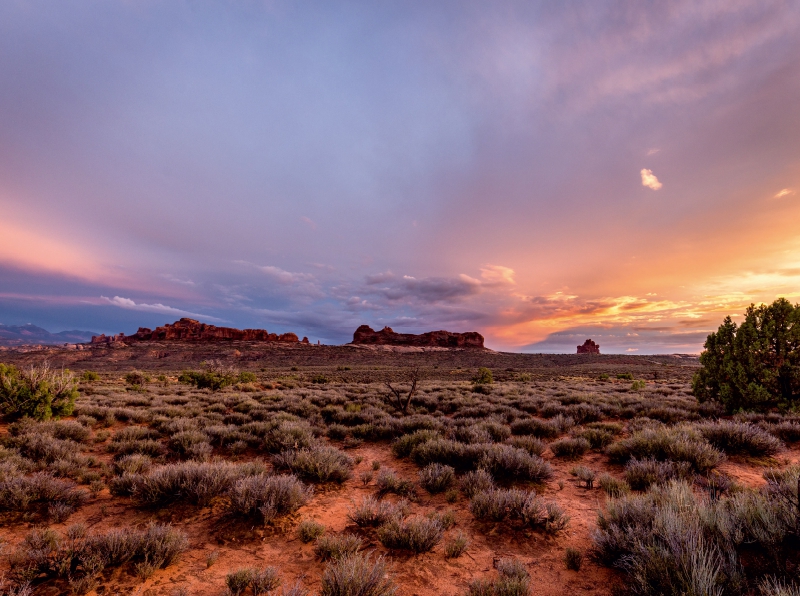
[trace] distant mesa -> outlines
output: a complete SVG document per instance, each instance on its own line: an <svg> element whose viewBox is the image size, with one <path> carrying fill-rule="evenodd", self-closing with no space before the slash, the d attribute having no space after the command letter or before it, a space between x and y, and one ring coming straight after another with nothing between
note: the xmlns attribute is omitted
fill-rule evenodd
<svg viewBox="0 0 800 596"><path fill-rule="evenodd" d="M242 330L205 324L189 318L181 318L178 322L158 327L154 330L147 328L140 327L136 333L132 335L119 334L110 336L102 335L91 337L91 344L111 344L119 342L158 341L254 341L296 343L309 343L305 336L301 342L296 334L292 333L277 334L268 332L262 329L246 329Z"/></svg>
<svg viewBox="0 0 800 596"><path fill-rule="evenodd" d="M389 326L377 332L367 325L361 325L354 333L352 344L359 345L377 345L423 347L464 348L484 348L484 337L476 332L455 333L442 330L419 334L403 334L394 332Z"/></svg>
<svg viewBox="0 0 800 596"><path fill-rule="evenodd" d="M590 339L586 339L583 345L577 346L577 354L600 354L600 346Z"/></svg>

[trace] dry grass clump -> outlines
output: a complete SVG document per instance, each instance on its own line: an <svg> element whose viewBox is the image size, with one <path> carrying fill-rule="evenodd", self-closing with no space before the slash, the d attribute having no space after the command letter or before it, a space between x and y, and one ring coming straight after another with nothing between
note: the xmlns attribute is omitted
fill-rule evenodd
<svg viewBox="0 0 800 596"><path fill-rule="evenodd" d="M631 489L626 481L617 479L609 474L605 473L598 478L598 485L609 497L616 498L628 494Z"/></svg>
<svg viewBox="0 0 800 596"><path fill-rule="evenodd" d="M383 558L379 557L373 562L369 556L357 553L331 561L325 570L322 577L320 592L320 596L394 596L397 590L393 580L388 574L386 564Z"/></svg>
<svg viewBox="0 0 800 596"><path fill-rule="evenodd" d="M384 468L379 471L376 481L376 486L379 495L394 494L414 500L416 497L416 487L412 481L400 478L394 470Z"/></svg>
<svg viewBox="0 0 800 596"><path fill-rule="evenodd" d="M516 559L500 559L496 565L499 576L493 580L479 579L471 582L466 592L467 596L528 596L530 592L530 576L524 565Z"/></svg>
<svg viewBox="0 0 800 596"><path fill-rule="evenodd" d="M470 543L469 539L465 533L458 531L452 538L445 543L444 550L445 558L449 559L460 557L467 549Z"/></svg>
<svg viewBox="0 0 800 596"><path fill-rule="evenodd" d="M312 448L285 451L273 458L273 463L276 468L288 470L304 480L311 482L318 482L322 483L329 482L342 483L351 477L353 462L349 456L334 447L326 446L316 446Z"/></svg>

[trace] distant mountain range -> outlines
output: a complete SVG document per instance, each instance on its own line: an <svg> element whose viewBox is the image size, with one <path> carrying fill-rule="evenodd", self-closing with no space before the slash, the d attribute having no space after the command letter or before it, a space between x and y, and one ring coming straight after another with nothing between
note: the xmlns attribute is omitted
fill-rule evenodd
<svg viewBox="0 0 800 596"><path fill-rule="evenodd" d="M98 334L89 331L73 330L56 333L51 333L44 329L31 324L20 326L6 325L0 324L0 346L13 346L33 344L49 344L82 343L90 342L92 336Z"/></svg>

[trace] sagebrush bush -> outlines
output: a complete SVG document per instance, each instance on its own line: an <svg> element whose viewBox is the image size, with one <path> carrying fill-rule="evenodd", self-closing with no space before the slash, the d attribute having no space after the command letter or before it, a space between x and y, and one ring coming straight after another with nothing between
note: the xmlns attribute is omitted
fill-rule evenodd
<svg viewBox="0 0 800 596"><path fill-rule="evenodd" d="M360 504L353 504L348 510L347 518L360 527L376 527L382 525L390 519L395 517L402 518L407 515L408 505L408 501L401 501L397 504L393 504L386 501L377 499L371 496L362 497Z"/></svg>
<svg viewBox="0 0 800 596"><path fill-rule="evenodd" d="M499 560L496 565L499 576L494 580L478 579L470 583L467 592L467 596L528 596L530 592L530 576L524 565L516 559L507 558Z"/></svg>
<svg viewBox="0 0 800 596"><path fill-rule="evenodd" d="M525 450L532 455L541 456L547 448L547 444L534 436L526 435L512 437L509 442L513 447Z"/></svg>
<svg viewBox="0 0 800 596"><path fill-rule="evenodd" d="M324 534L326 529L324 525L313 520L307 519L300 522L297 531L298 536L302 542L307 543L315 540Z"/></svg>
<svg viewBox="0 0 800 596"><path fill-rule="evenodd" d="M20 512L28 511L41 504L59 503L69 507L74 510L84 502L88 496L85 491L78 489L74 482L53 477L45 473L37 473L29 476L17 475L6 476L0 482L0 510Z"/></svg>
<svg viewBox="0 0 800 596"><path fill-rule="evenodd" d="M589 450L590 446L589 441L581 437L576 438L565 438L555 441L548 446L556 457L573 458L578 458L582 456Z"/></svg>
<svg viewBox="0 0 800 596"><path fill-rule="evenodd" d="M385 495L391 493L414 500L416 497L416 488L413 482L400 478L394 470L383 468L378 474L376 481L376 487L380 495Z"/></svg>
<svg viewBox="0 0 800 596"><path fill-rule="evenodd" d="M447 559L460 557L467 549L469 545L469 540L466 534L460 531L444 544L444 554Z"/></svg>
<svg viewBox="0 0 800 596"><path fill-rule="evenodd" d="M315 542L314 551L318 558L324 561L335 559L339 559L345 556L354 554L362 548L362 540L358 536L348 533L337 535L324 535L319 537Z"/></svg>
<svg viewBox="0 0 800 596"><path fill-rule="evenodd" d="M598 483L599 487L610 497L616 498L624 495L630 492L630 486L624 480L620 480L615 478L609 474L605 473L599 476Z"/></svg>
<svg viewBox="0 0 800 596"><path fill-rule="evenodd" d="M125 473L110 483L112 494L129 494L137 505L153 507L161 507L177 502L185 502L202 506L207 505L213 498L221 495L229 490L234 479L244 470L234 464L226 462L200 463L195 461L158 466L146 474L135 474Z"/></svg>
<svg viewBox="0 0 800 596"><path fill-rule="evenodd" d="M632 459L625 465L625 480L630 487L635 490L647 490L652 484L663 484L675 478L687 478L691 473L691 466L689 462L660 461L650 458L641 460Z"/></svg>
<svg viewBox="0 0 800 596"><path fill-rule="evenodd" d="M511 432L515 435L531 435L538 438L554 438L561 434L561 428L555 423L551 421L545 421L534 418L515 420L510 426Z"/></svg>
<svg viewBox="0 0 800 596"><path fill-rule="evenodd" d="M437 519L422 517L415 517L404 519L393 517L378 529L377 534L378 538L383 545L391 549L409 550L416 553L427 552L433 549L440 541L443 535L444 529L441 522Z"/></svg>
<svg viewBox="0 0 800 596"><path fill-rule="evenodd" d="M768 432L753 424L724 420L700 423L695 425L704 438L715 447L728 454L745 454L755 456L764 456L773 455L783 448L781 441Z"/></svg>
<svg viewBox="0 0 800 596"><path fill-rule="evenodd" d="M419 471L420 483L429 493L434 494L443 492L450 488L455 482L455 472L453 468L449 466L435 463L429 465Z"/></svg>
<svg viewBox="0 0 800 596"><path fill-rule="evenodd" d="M569 570L578 571L581 569L583 560L583 553L579 550L569 547L565 551L564 559L566 568Z"/></svg>
<svg viewBox="0 0 800 596"><path fill-rule="evenodd" d="M684 427L647 427L633 433L629 438L621 440L609 446L606 451L612 461L623 463L633 458L640 459L652 458L661 461L684 461L690 463L693 469L698 472L704 472L715 467L724 459L724 455L710 444L697 431Z"/></svg>
<svg viewBox="0 0 800 596"><path fill-rule="evenodd" d="M342 483L351 477L353 462L349 456L334 447L322 446L316 446L309 449L289 450L281 453L273 458L273 462L276 468L289 470L302 479L311 482L329 482Z"/></svg>
<svg viewBox="0 0 800 596"><path fill-rule="evenodd" d="M422 429L409 434L403 435L395 440L392 444L392 450L394 455L399 458L408 457L416 446L421 444L441 437L438 433L432 430Z"/></svg>
<svg viewBox="0 0 800 596"><path fill-rule="evenodd" d="M320 596L394 596L397 590L393 580L389 575L384 559L380 557L373 562L369 556L358 553L334 560L326 567L321 580Z"/></svg>
<svg viewBox="0 0 800 596"><path fill-rule="evenodd" d="M313 491L294 476L288 475L271 475L259 474L236 480L229 492L230 500L229 508L232 514L249 517L258 517L265 522L269 522L278 517L293 513L308 501Z"/></svg>
<svg viewBox="0 0 800 596"><path fill-rule="evenodd" d="M470 510L476 519L499 522L504 521L518 521L527 527L543 530L547 533L555 534L564 529L569 523L569 518L556 503L546 503L534 493L517 489L492 489L475 494L470 501Z"/></svg>
<svg viewBox="0 0 800 596"><path fill-rule="evenodd" d="M494 489L494 480L491 474L481 467L480 469L465 473L461 478L459 484L460 488L467 498L472 498L476 493Z"/></svg>

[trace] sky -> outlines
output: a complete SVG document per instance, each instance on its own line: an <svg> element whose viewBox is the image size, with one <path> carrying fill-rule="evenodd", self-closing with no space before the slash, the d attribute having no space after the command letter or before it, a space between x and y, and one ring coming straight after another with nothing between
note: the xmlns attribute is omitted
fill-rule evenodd
<svg viewBox="0 0 800 596"><path fill-rule="evenodd" d="M589 337L606 353L696 353L726 315L740 317L747 305L784 297L800 302L800 2L763 0L645 2L481 2L103 1L8 1L0 3L0 324L33 323L54 332L72 329L125 334L187 317L219 325L295 333L323 343L345 343L359 324L417 333L437 329L481 332L493 350L571 353Z"/></svg>

